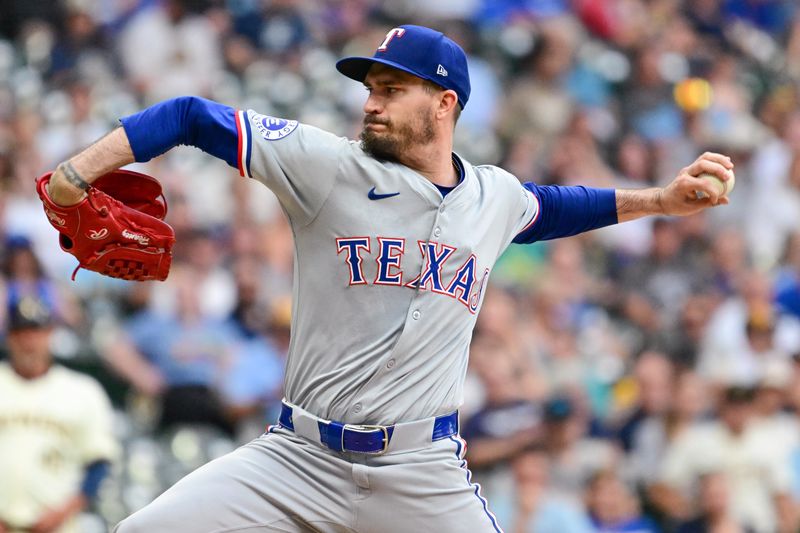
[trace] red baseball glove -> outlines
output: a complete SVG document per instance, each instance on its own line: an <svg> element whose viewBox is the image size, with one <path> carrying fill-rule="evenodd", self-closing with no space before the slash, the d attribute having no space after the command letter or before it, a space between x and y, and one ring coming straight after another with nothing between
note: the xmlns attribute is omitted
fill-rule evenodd
<svg viewBox="0 0 800 533"><path fill-rule="evenodd" d="M162 281L167 278L171 263L171 250L175 240L174 229L162 220L167 212L167 205L160 183L152 177L140 173L124 170L116 170L97 179L87 190L87 197L77 204L65 207L55 204L47 194L47 187L52 173L48 173L37 179L36 185L38 194L44 205L45 212L50 222L59 232L59 242L62 249L76 257L79 263L72 275L72 280L80 267L111 277L137 281L158 280Z"/></svg>

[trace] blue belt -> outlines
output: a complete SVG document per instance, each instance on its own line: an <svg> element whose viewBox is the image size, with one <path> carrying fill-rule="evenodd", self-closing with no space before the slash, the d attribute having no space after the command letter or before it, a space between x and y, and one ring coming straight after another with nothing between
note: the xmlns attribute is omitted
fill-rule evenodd
<svg viewBox="0 0 800 533"><path fill-rule="evenodd" d="M379 454L385 452L388 447L395 429L394 425L387 426L352 424L319 419L318 424L320 439L323 445L337 452L354 452L372 454ZM458 411L449 414L440 416L434 419L431 441L437 441L458 433ZM294 426L292 418L292 407L283 402L278 424L294 432Z"/></svg>

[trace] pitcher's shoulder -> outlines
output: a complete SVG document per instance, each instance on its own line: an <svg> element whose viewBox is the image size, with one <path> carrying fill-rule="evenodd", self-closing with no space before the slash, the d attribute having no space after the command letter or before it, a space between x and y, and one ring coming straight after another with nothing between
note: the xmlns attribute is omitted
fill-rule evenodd
<svg viewBox="0 0 800 533"><path fill-rule="evenodd" d="M521 187L521 183L519 179L511 173L500 167L486 164L488 165L478 165L472 167L476 177L481 186L488 188L506 188L516 190Z"/></svg>

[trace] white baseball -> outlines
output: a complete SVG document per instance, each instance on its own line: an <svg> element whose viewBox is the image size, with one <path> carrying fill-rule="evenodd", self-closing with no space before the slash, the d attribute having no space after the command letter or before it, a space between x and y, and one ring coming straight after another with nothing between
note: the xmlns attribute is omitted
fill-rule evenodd
<svg viewBox="0 0 800 533"><path fill-rule="evenodd" d="M703 173L697 176L700 179L706 180L713 186L717 188L719 196L721 197L729 195L734 188L735 184L735 177L733 172L727 181L720 180L716 175L709 173ZM702 198L707 195L702 191L697 191L697 197Z"/></svg>

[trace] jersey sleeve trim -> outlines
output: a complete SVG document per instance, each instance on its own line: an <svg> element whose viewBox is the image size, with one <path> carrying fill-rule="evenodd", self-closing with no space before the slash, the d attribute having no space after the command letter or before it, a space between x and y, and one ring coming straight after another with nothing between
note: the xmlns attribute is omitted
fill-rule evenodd
<svg viewBox="0 0 800 533"><path fill-rule="evenodd" d="M529 193L535 203L535 211L531 219L526 226L521 229L517 234L518 237L520 235L529 229L535 224L539 217L541 211L538 198L531 191Z"/></svg>
<svg viewBox="0 0 800 533"><path fill-rule="evenodd" d="M252 138L250 126L246 111L242 110L237 110L236 115L236 122L238 139L237 160L237 167L241 176L251 178L250 167L252 148Z"/></svg>

